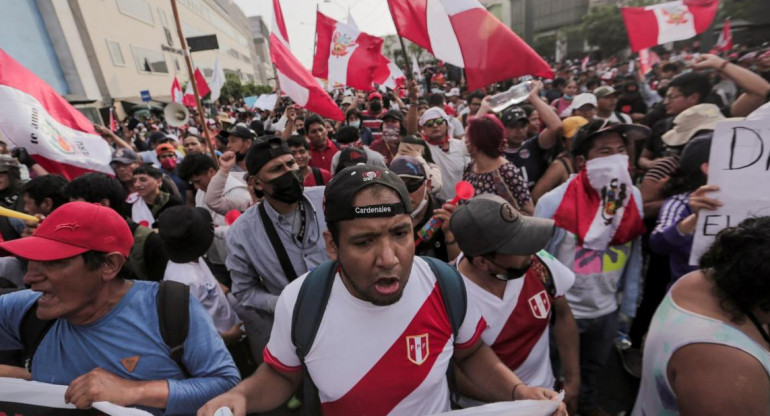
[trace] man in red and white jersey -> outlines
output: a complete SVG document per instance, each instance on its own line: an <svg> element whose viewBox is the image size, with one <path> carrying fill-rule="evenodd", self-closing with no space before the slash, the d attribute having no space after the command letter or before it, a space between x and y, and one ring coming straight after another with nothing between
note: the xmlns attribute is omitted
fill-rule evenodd
<svg viewBox="0 0 770 416"><path fill-rule="evenodd" d="M500 361L491 349L482 342L481 334L487 324L473 304L468 303L456 340L436 278L425 260L415 257L409 194L403 181L394 173L384 168L370 165L356 165L340 171L326 186L324 210L328 231L324 232L328 253L337 266L328 302L316 336L304 359L304 365L318 390L322 413L329 415L427 415L449 411L450 394L445 376L450 361L454 361L469 379L489 393L490 399L497 401L521 399L559 400L555 391L526 385ZM275 310L275 321L269 342L264 353L265 362L256 373L229 392L209 402L198 414L210 416L220 407L229 407L236 416L271 410L281 405L295 392L303 377L303 367L292 341L292 316L305 275L290 283L281 294ZM561 403L556 415L567 415Z"/></svg>
<svg viewBox="0 0 770 416"><path fill-rule="evenodd" d="M465 280L469 302L477 306L488 325L481 338L513 372L527 385L553 388L556 382L551 365L549 343L549 322L554 314L553 327L565 381L565 402L570 413L576 410L580 384L578 328L564 295L574 283L574 273L543 250L554 231L554 221L522 215L500 196L486 194L474 198L454 212L451 218L450 227L462 252L457 261L457 266ZM471 382L458 370L457 377L459 390L463 395L460 403L465 406L493 400L492 396Z"/></svg>

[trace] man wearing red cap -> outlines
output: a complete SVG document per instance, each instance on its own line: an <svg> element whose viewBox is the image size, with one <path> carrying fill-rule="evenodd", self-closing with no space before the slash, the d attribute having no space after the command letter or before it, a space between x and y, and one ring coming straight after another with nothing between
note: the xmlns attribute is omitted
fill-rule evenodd
<svg viewBox="0 0 770 416"><path fill-rule="evenodd" d="M26 358L31 380L69 386L63 399L84 410L97 401L108 401L118 405L162 409L168 414L194 413L199 406L237 383L238 371L203 307L193 297L189 301L189 328L181 361L187 369L182 369L172 358L158 328L157 283L127 280L124 266L134 240L126 221L114 210L97 204L73 201L57 209L42 223L33 236L0 243L0 248L30 262L23 281L32 289L0 296L0 350L19 350L24 344L21 330L32 314L49 325L32 356ZM184 370L196 376L185 379Z"/></svg>

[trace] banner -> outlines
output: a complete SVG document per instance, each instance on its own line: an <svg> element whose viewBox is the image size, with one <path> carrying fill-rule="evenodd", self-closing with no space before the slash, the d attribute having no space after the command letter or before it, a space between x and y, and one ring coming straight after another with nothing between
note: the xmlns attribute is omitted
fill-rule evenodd
<svg viewBox="0 0 770 416"><path fill-rule="evenodd" d="M9 378L0 378L0 415L17 416L93 416L103 415L118 416L153 416L149 413L140 409L122 407L106 402L95 402L92 409L80 410L73 405L64 403L64 397L68 386L63 386Z"/></svg>
<svg viewBox="0 0 770 416"><path fill-rule="evenodd" d="M714 131L710 153L708 183L719 186L719 191L707 193L707 196L721 201L723 205L714 211L700 210L691 252L690 265L697 265L702 255L713 242L717 233L727 227L736 226L744 219L755 216L770 216L770 193L766 192L770 184L770 172L768 168L770 161L770 117L762 120L748 121L727 121L718 123Z"/></svg>
<svg viewBox="0 0 770 416"><path fill-rule="evenodd" d="M513 415L518 416L551 416L557 409L560 402L564 397L564 390L559 393L559 401L545 400L521 400L506 402L501 402L474 407L443 413L435 416L509 416Z"/></svg>

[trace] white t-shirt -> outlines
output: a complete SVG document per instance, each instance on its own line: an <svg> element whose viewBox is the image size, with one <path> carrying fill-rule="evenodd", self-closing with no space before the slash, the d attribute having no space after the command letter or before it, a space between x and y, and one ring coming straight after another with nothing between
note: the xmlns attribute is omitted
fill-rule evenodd
<svg viewBox="0 0 770 416"><path fill-rule="evenodd" d="M310 375L318 388L324 414L341 415L381 414L400 415L427 415L449 411L449 392L445 375L455 348L468 348L478 341L486 324L473 304L469 302L463 323L455 340L436 279L425 261L415 256L411 273L400 300L390 306L377 306L350 295L337 273L325 313L314 342L305 359ZM301 371L301 365L291 340L291 325L294 306L305 274L288 285L279 297L275 312L275 320L269 342L264 352L265 361L279 371L286 372Z"/></svg>
<svg viewBox="0 0 770 416"><path fill-rule="evenodd" d="M221 333L229 330L240 321L235 311L230 305L226 296L203 259L199 258L197 262L183 263L168 262L163 280L179 282L190 286L190 294L202 304L212 318L217 331Z"/></svg>
<svg viewBox="0 0 770 416"><path fill-rule="evenodd" d="M483 341L492 348L501 360L527 385L553 389L555 380L551 367L549 343L549 323L551 315L553 299L546 289L540 276L543 270L541 266L534 264L523 278L508 281L502 299L489 292L464 276L469 302L475 303L488 325L482 336ZM545 251L540 251L536 257L549 269L553 278L556 297L564 296L574 282L574 273Z"/></svg>
<svg viewBox="0 0 770 416"><path fill-rule="evenodd" d="M442 175L442 187L437 196L441 199L449 201L455 197L455 187L458 182L462 180L463 172L465 167L470 161L470 157L463 141L452 138L450 137L448 151L444 152L439 145L428 144L432 158L436 165L440 168Z"/></svg>

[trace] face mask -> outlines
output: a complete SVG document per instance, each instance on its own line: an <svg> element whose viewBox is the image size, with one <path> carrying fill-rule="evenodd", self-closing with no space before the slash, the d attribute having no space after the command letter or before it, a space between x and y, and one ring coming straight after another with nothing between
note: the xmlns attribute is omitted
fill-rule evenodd
<svg viewBox="0 0 770 416"><path fill-rule="evenodd" d="M427 197L426 199L425 197L427 193L427 186L424 192L423 198L422 200L418 205L418 206L413 209L410 215L413 220L417 216L422 209L427 205L428 201Z"/></svg>
<svg viewBox="0 0 770 416"><path fill-rule="evenodd" d="M359 120L355 120L357 121L350 121L349 120L348 125L353 127L358 128L360 127L361 121Z"/></svg>
<svg viewBox="0 0 770 416"><path fill-rule="evenodd" d="M268 182L272 188L272 192L271 197L281 202L288 203L296 203L302 195L303 191L303 186L300 180L298 171L290 171Z"/></svg>
<svg viewBox="0 0 770 416"><path fill-rule="evenodd" d="M385 126L382 130L383 137L386 142L393 143L399 141L400 137L399 132L395 127L389 126Z"/></svg>
<svg viewBox="0 0 770 416"><path fill-rule="evenodd" d="M172 170L176 168L177 164L177 160L173 158L167 158L160 162L160 163L163 168L167 170Z"/></svg>
<svg viewBox="0 0 770 416"><path fill-rule="evenodd" d="M296 132L299 135L305 135L305 129L303 128L299 128L301 129L297 129Z"/></svg>
<svg viewBox="0 0 770 416"><path fill-rule="evenodd" d="M571 95L565 93L563 97L566 100L572 100L574 97Z"/></svg>
<svg viewBox="0 0 770 416"><path fill-rule="evenodd" d="M520 278L524 276L531 266L531 261L526 267L522 268L515 268L509 267L505 268L491 260L487 259L491 263L500 268L504 268L506 272L502 274L498 274L490 272L489 273L491 276L503 281L507 281L516 279Z"/></svg>
<svg viewBox="0 0 770 416"><path fill-rule="evenodd" d="M381 111L382 109L382 103L377 100L370 102L369 107L371 112L377 113Z"/></svg>
<svg viewBox="0 0 770 416"><path fill-rule="evenodd" d="M435 145L441 145L446 141L447 137L445 136L438 139L432 139L426 136L422 137L429 143Z"/></svg>

